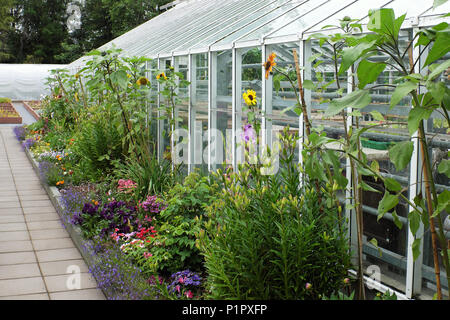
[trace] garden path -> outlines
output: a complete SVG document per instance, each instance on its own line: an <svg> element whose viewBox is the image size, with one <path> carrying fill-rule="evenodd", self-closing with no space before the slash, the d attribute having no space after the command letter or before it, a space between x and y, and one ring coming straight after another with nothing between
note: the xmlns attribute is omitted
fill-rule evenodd
<svg viewBox="0 0 450 320"><path fill-rule="evenodd" d="M105 297L88 271L88 267L64 227L45 190L15 136L11 127L0 127L0 299L65 300L103 300Z"/></svg>

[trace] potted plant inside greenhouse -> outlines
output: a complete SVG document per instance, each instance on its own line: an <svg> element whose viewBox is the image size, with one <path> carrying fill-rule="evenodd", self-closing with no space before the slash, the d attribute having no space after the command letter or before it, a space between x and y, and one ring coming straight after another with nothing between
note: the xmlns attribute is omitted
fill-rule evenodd
<svg viewBox="0 0 450 320"><path fill-rule="evenodd" d="M148 15L128 29L114 30L106 43L76 41L90 50L77 52L68 41L60 45L67 51L53 56L72 60L58 67L34 56L22 57L43 67L33 74L46 89L32 87L25 79L1 78L0 94L13 97L0 113L0 120L19 114L24 118L23 126L0 125L0 175L6 184L0 187L0 271L0 297L5 299L174 300L200 301L235 300L281 301L378 300L449 300L450 276L450 85L450 2L443 0L423 0L420 5L403 0L343 0L266 0L244 1L190 0L160 3L156 9L148 0ZM90 30L89 4L72 5L82 18L70 35L78 38ZM182 315L211 311L183 304ZM34 64L0 64L0 68L31 69ZM267 305L255 305L254 313L264 315ZM36 260L27 260L26 253L34 254ZM238 316L238 309L225 309ZM23 243L9 244L13 238Z"/></svg>

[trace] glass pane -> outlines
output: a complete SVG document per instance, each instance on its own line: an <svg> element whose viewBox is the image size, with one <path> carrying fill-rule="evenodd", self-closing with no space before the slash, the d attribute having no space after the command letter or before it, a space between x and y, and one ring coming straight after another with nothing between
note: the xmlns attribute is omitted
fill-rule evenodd
<svg viewBox="0 0 450 320"><path fill-rule="evenodd" d="M237 140L236 155L237 163L244 163L244 149L242 137L240 130L244 131L244 127L252 122L248 116L249 108L243 98L243 93L247 93L250 90L255 92L255 96L250 94L251 98L256 99L257 103L254 113L259 124L261 124L262 119L260 115L261 113L262 79L262 60L261 47L246 49L237 49L237 66L241 66L238 73L240 77L237 82L237 95L238 93L236 104L236 128L239 132L236 136ZM252 147L256 147L255 151L257 152L257 144L255 143Z"/></svg>
<svg viewBox="0 0 450 320"><path fill-rule="evenodd" d="M169 134L170 132L169 123L167 118L159 120L160 126L159 132L161 144L160 147L160 158L170 158L171 150L171 146ZM166 75L169 74L171 65L171 59L160 59L160 71L165 73ZM160 112L159 110L160 117L164 117L165 113L164 108L169 105L169 101L165 100L167 99L160 94ZM160 90L164 90L161 87Z"/></svg>
<svg viewBox="0 0 450 320"><path fill-rule="evenodd" d="M406 18L416 17L420 15L427 10L432 7L432 0L427 0L421 1L421 5L411 5L411 0L394 0L394 1L384 6L384 8L390 8L394 9L395 16L398 17L406 13ZM366 18L361 21L362 24L368 24L368 18Z"/></svg>
<svg viewBox="0 0 450 320"><path fill-rule="evenodd" d="M213 16L209 14L207 16L209 23L205 28L199 28L196 24L194 27L190 28L191 34L178 38L178 41L168 46L170 50L181 51L197 47L202 47L202 43L206 42L208 44L218 38L225 28L232 26L235 28L242 22L247 23L252 18L255 13L255 11L260 9L263 6L275 0L266 0L262 1L254 0L250 1L229 2L225 2L226 5L219 6L220 10L217 14Z"/></svg>
<svg viewBox="0 0 450 320"><path fill-rule="evenodd" d="M339 25L339 21L345 17L349 17L352 19L361 19L367 16L370 9L377 9L390 2L392 0L371 0L369 4L365 1L358 1L354 3L342 10L334 14L329 18L328 18L314 27L312 30L308 30L308 33L313 32L320 32L324 26L330 25L334 26L335 25Z"/></svg>
<svg viewBox="0 0 450 320"><path fill-rule="evenodd" d="M315 25L325 19L339 10L344 6L352 2L347 0L331 0L318 7L313 11L307 15L301 18L294 21L268 37L269 38L274 38L283 36L294 35L298 34L307 29Z"/></svg>
<svg viewBox="0 0 450 320"><path fill-rule="evenodd" d="M174 115L175 119L175 129L178 129L174 137L175 158L177 159L177 164L181 162L181 172L186 175L188 171L188 139L189 135L188 131L189 115L188 109L189 101L189 89L188 85L182 83L178 83L177 98L177 102ZM174 66L175 72L179 72L182 76L182 80L187 80L188 76L188 56L178 56L174 58Z"/></svg>
<svg viewBox="0 0 450 320"><path fill-rule="evenodd" d="M267 104L266 112L267 120L267 128L271 129L269 141L274 141L277 135L281 134L288 125L291 133L299 132L299 116L293 111L293 107L297 104L297 101L294 89L288 79L274 70L271 80L267 89L271 103ZM287 71L294 84L297 84L297 77L295 67L294 55L292 50L296 49L299 56L299 43L287 43L283 44L271 45L266 48L267 56L275 52L276 56L275 60L277 67ZM274 89L274 78L278 78L280 82L280 87L278 91ZM298 148L295 155L295 163L299 160Z"/></svg>
<svg viewBox="0 0 450 320"><path fill-rule="evenodd" d="M198 168L203 172L208 172L208 167L207 158L203 159L204 152L207 152L208 142L207 138L208 122L208 89L209 85L208 64L208 54L205 54L192 55L191 85L192 89L191 106L192 117L191 142L191 146L193 153L191 160L194 168Z"/></svg>
<svg viewBox="0 0 450 320"><path fill-rule="evenodd" d="M211 148L210 152L212 169L215 170L219 168L223 168L232 164L232 88L232 50L217 52L213 53L213 71L217 77L215 77L212 90L211 130Z"/></svg>
<svg viewBox="0 0 450 320"><path fill-rule="evenodd" d="M150 119L150 131L152 135L154 144L155 144L153 150L156 154L157 148L157 144L158 138L157 140L158 133L157 129L158 127L157 123L158 115L158 83L156 79L157 74L158 70L158 62L156 59L149 62L149 71L150 77L149 79L151 84L150 99L151 112Z"/></svg>
<svg viewBox="0 0 450 320"><path fill-rule="evenodd" d="M308 1L303 3L299 6L287 12L280 17L256 30L250 34L239 40L239 41L243 41L258 40L263 36L268 34L284 26L288 22L297 18L297 22L303 26L298 31L307 26L307 21L311 21L315 14L315 10L319 8L323 3L328 2L325 0L321 0L319 1Z"/></svg>
<svg viewBox="0 0 450 320"><path fill-rule="evenodd" d="M274 10L263 15L261 15L255 20L256 17L252 18L252 22L245 26L245 28L235 29L234 32L218 42L213 45L224 45L233 43L234 41L250 32L252 30L260 27L274 19L281 17L285 12L298 6L299 6L299 3L293 3L289 2L280 6Z"/></svg>
<svg viewBox="0 0 450 320"><path fill-rule="evenodd" d="M241 19L235 23L232 23L221 28L219 32L200 40L197 44L192 44L193 46L201 48L210 45L218 40L223 38L241 29L249 31L248 25L253 21L259 19L275 9L292 0L268 0L266 1L258 1L260 4L255 9L251 11Z"/></svg>
<svg viewBox="0 0 450 320"><path fill-rule="evenodd" d="M332 117L325 117L324 114L329 105L329 101L347 93L347 74L340 74L338 84L335 80L336 73L334 61L331 59L334 55L331 45L325 44L322 47L317 40L311 40L311 56L322 54L319 58L312 60L307 56L305 60L305 64L311 67L311 79L318 89L311 91L311 103L310 101L311 111L310 118L313 128L323 128L329 137L338 139L342 137L344 133L344 127L343 116L339 114ZM340 59L336 64L340 65ZM323 62L319 64L320 60Z"/></svg>

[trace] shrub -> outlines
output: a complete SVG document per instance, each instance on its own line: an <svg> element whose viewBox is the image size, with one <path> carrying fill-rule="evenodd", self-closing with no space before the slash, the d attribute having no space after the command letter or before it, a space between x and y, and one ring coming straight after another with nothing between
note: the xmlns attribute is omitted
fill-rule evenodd
<svg viewBox="0 0 450 320"><path fill-rule="evenodd" d="M218 186L212 183L208 177L202 178L198 172L194 172L185 178L184 183L175 185L168 193L166 207L156 218L158 222L158 235L157 239L163 246L157 246L152 249L154 260L158 260L158 270L164 274L169 274L179 270L190 269L197 271L203 270L203 259L199 251L195 246L196 236L199 233L203 223L203 217L205 213L205 208L208 203L214 196Z"/></svg>
<svg viewBox="0 0 450 320"><path fill-rule="evenodd" d="M220 171L215 175L224 180L224 187L220 197L209 206L207 211L210 219L198 236L197 246L205 258L205 266L208 272L207 287L210 297L217 299L317 299L321 296L330 294L341 287L350 265L346 235L339 219L340 207L324 206L319 205L317 190L305 183L304 188L298 188L299 169L294 165L292 154L281 153L279 174L268 176L262 175L258 165L245 164L236 174L229 171L225 175ZM325 195L321 195L323 203L327 203ZM286 150L295 150L295 148L282 148Z"/></svg>
<svg viewBox="0 0 450 320"><path fill-rule="evenodd" d="M109 123L100 117L95 117L84 124L80 132L73 149L75 154L85 163L85 167L91 177L91 180L95 180L101 177L111 171L113 167L112 161L122 159L122 138L117 128L113 123Z"/></svg>
<svg viewBox="0 0 450 320"><path fill-rule="evenodd" d="M9 98L0 97L0 103L10 103L13 101Z"/></svg>

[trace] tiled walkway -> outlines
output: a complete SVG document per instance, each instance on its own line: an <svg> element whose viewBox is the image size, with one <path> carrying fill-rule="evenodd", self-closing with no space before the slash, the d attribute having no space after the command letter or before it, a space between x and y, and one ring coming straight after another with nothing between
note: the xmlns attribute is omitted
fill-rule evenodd
<svg viewBox="0 0 450 320"><path fill-rule="evenodd" d="M88 272L88 268L61 222L57 213L40 182L24 152L14 135L11 127L2 127L0 131L0 299L83 300L92 300L105 299L103 293L98 289L95 281ZM81 273L71 273L77 270Z"/></svg>

